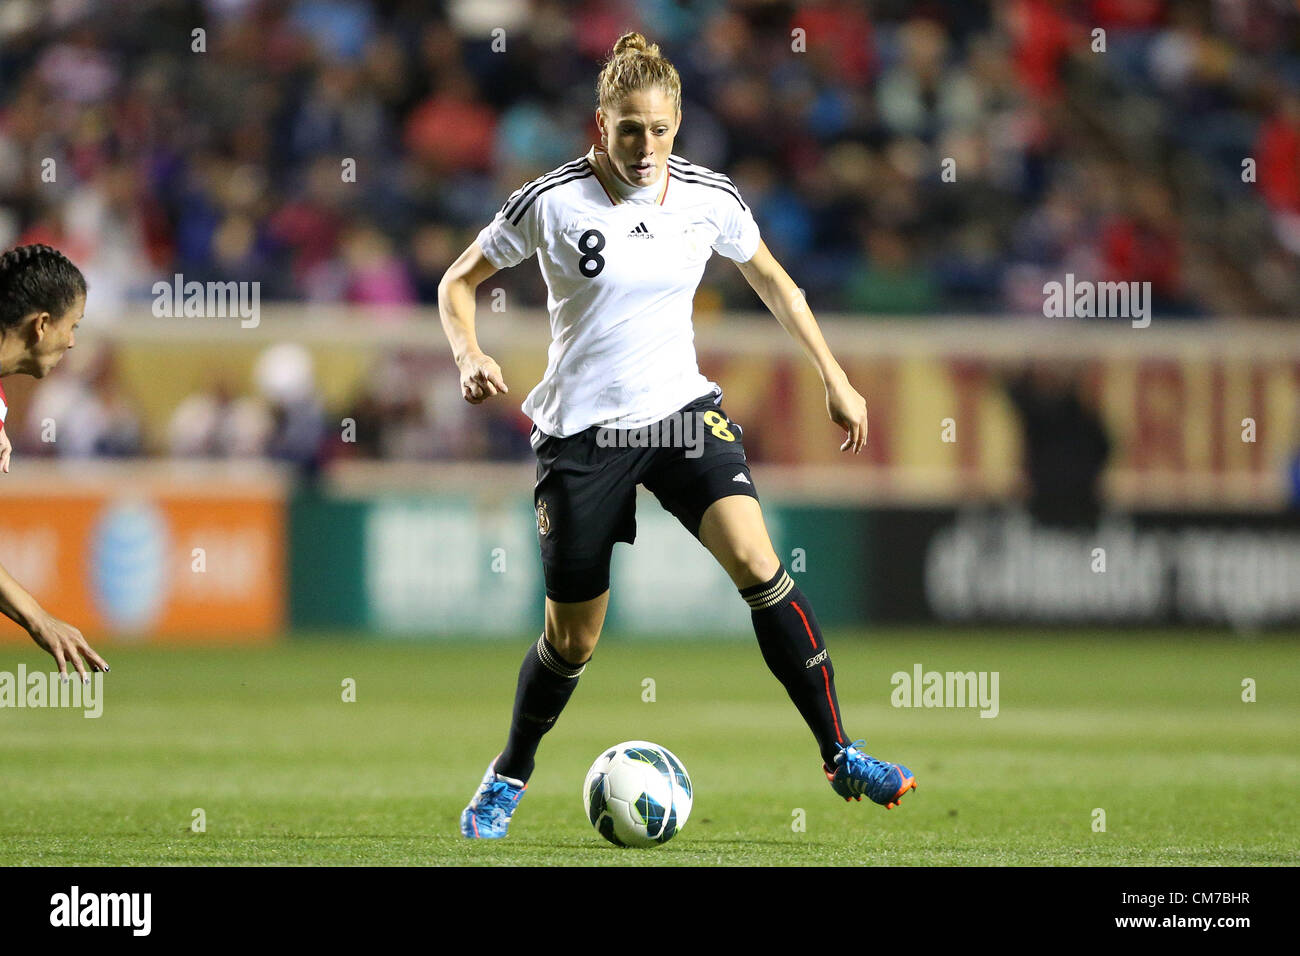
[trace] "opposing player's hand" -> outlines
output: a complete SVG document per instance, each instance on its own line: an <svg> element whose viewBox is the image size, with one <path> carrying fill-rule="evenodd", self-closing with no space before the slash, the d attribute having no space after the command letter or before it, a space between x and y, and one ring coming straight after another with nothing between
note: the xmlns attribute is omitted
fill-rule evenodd
<svg viewBox="0 0 1300 956"><path fill-rule="evenodd" d="M10 461L12 446L6 430L0 425L0 472L8 473L10 469Z"/></svg>
<svg viewBox="0 0 1300 956"><path fill-rule="evenodd" d="M86 668L88 662L93 671L107 672L110 668L106 662L89 646L81 632L75 627L48 615L33 625L30 633L35 642L54 657L58 664L59 673L66 679L69 660L84 681L88 680Z"/></svg>
<svg viewBox="0 0 1300 956"><path fill-rule="evenodd" d="M866 401L848 382L847 377L841 375L827 382L826 400L829 416L834 423L846 430L847 436L839 450L845 451L851 448L856 455L865 444L868 430Z"/></svg>
<svg viewBox="0 0 1300 956"><path fill-rule="evenodd" d="M499 393L508 393L508 388L504 382L500 367L492 358L481 352L474 352L465 356L459 363L461 375L460 381L463 397L472 404L478 404Z"/></svg>

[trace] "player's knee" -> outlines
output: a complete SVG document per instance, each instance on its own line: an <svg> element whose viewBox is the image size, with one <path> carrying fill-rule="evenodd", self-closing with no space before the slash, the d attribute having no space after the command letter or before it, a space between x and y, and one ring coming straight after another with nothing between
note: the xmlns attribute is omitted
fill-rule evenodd
<svg viewBox="0 0 1300 956"><path fill-rule="evenodd" d="M602 631L608 600L608 590L597 597L588 601L566 604L554 603L548 596L546 613L545 630L547 640L563 659L573 665L581 664L590 658Z"/></svg>
<svg viewBox="0 0 1300 956"><path fill-rule="evenodd" d="M765 544L736 548L731 557L731 561L728 569L734 581L739 582L741 587L768 581L776 574L781 564L769 544Z"/></svg>
<svg viewBox="0 0 1300 956"><path fill-rule="evenodd" d="M600 635L600 629L573 627L557 627L553 633L548 633L547 639L565 661L575 665L583 663L591 657Z"/></svg>

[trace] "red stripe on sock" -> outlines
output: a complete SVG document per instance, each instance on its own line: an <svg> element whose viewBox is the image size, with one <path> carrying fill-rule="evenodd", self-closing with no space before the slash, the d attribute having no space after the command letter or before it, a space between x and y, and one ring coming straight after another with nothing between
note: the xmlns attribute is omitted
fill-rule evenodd
<svg viewBox="0 0 1300 956"><path fill-rule="evenodd" d="M799 614L804 623L805 629L810 639L813 649L816 649L817 645L816 640L812 632L806 616L797 603L792 601L791 605Z"/></svg>
<svg viewBox="0 0 1300 956"><path fill-rule="evenodd" d="M822 664L821 668L825 683L828 705L832 714L837 736L837 742L843 743L844 738L840 729L837 713L831 691L828 672L826 666ZM792 601L791 605L799 614L803 622L813 648L816 649L817 643L805 614L796 602Z"/></svg>
<svg viewBox="0 0 1300 956"><path fill-rule="evenodd" d="M836 711L830 688L829 677L826 666L822 665L821 669L824 677L828 702L834 721L837 737L837 742L843 743L843 736L840 730Z"/></svg>

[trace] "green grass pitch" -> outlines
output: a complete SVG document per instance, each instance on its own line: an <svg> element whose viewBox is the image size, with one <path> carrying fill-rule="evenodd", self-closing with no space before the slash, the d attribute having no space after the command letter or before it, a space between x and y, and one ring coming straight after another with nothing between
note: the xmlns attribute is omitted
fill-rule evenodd
<svg viewBox="0 0 1300 956"><path fill-rule="evenodd" d="M952 628L828 634L847 731L866 740L868 752L911 765L920 786L895 810L840 800L829 791L810 735L751 643L604 640L568 708L543 744L537 769L505 841L466 841L457 832L458 815L505 736L518 664L527 643L405 643L312 639L259 650L111 648L102 718L86 719L76 710L0 709L0 865L390 864L771 865L1279 865L1300 863L1300 660L1295 636L1243 639L1225 635L978 631ZM694 780L697 802L687 825L671 843L648 851L616 849L596 835L583 815L579 794L585 771L604 746L637 737L660 742L682 757ZM890 706L890 675L919 663L928 671L999 671L1000 713L990 720L973 709L907 709ZM0 650L0 672L49 667L35 647ZM1242 702L1242 679L1255 678L1258 700ZM341 700L344 679L356 680L356 703ZM206 814L206 833L190 829L196 807ZM645 678L654 678L654 702L643 701ZM1105 811L1105 832L1094 831L1095 808Z"/></svg>

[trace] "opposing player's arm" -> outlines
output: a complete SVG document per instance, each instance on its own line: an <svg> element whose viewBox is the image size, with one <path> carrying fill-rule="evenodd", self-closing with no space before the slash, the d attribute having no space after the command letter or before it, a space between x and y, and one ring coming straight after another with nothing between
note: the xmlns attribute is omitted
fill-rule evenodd
<svg viewBox="0 0 1300 956"><path fill-rule="evenodd" d="M856 455L865 443L868 429L865 399L849 384L847 376L832 354L801 291L760 239L756 253L746 262L737 262L738 268L759 297L789 334L797 341L819 372L826 388L828 414L833 422L846 430L847 436L841 447L842 452L851 448Z"/></svg>
<svg viewBox="0 0 1300 956"><path fill-rule="evenodd" d="M77 628L48 614L39 604L4 568L0 566L0 612L24 628L38 645L51 654L57 662L59 671L66 679L68 662L71 662L84 681L88 678L85 662L89 662L91 669L105 672L109 670L107 663L91 648Z"/></svg>
<svg viewBox="0 0 1300 956"><path fill-rule="evenodd" d="M441 322L451 346L454 359L461 373L462 395L473 405L499 393L508 393L499 365L479 348L475 330L475 292L480 284L498 271L486 257L476 239L449 268L439 284L438 299Z"/></svg>

